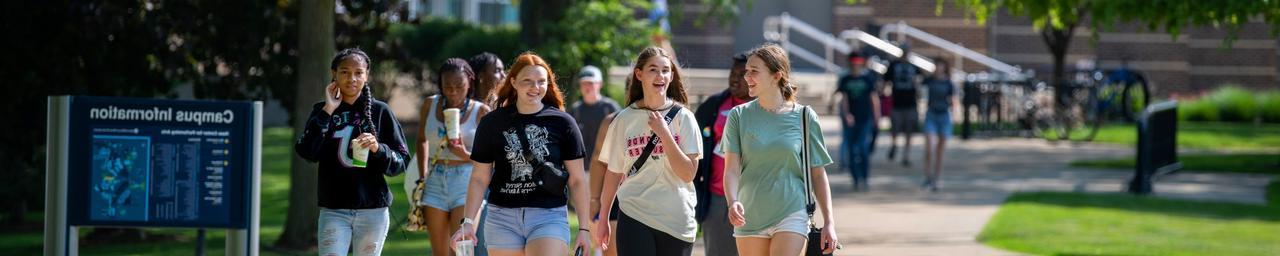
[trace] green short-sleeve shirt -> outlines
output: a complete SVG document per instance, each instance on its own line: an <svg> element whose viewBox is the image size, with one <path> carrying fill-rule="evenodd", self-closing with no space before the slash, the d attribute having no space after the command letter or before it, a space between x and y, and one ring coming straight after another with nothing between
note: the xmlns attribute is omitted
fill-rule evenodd
<svg viewBox="0 0 1280 256"><path fill-rule="evenodd" d="M718 154L739 153L742 169L737 192L737 199L743 204L747 221L744 225L735 229L741 232L758 232L779 222L788 215L804 209L806 204L804 175L801 164L802 130L802 115L808 115L810 167L822 167L832 163L832 159L827 152L817 114L810 109L802 106L785 113L774 113L764 110L756 100L733 108L728 115Z"/></svg>

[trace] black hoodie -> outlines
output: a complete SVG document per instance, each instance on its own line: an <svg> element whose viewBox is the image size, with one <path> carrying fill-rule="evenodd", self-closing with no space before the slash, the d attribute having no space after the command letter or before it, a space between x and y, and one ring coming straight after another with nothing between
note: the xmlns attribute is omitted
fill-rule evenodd
<svg viewBox="0 0 1280 256"><path fill-rule="evenodd" d="M387 207L391 204L393 197L383 176L396 176L405 171L408 153L399 125L393 114L384 102L373 100L371 111L372 121L376 124L379 153L370 152L366 168L351 167L350 141L368 128L368 123L361 122L365 114L363 106L366 97L362 96L354 105L343 103L330 115L323 110L324 101L315 104L302 134L295 143L295 150L299 156L309 161L318 163L318 206L331 209L367 209Z"/></svg>

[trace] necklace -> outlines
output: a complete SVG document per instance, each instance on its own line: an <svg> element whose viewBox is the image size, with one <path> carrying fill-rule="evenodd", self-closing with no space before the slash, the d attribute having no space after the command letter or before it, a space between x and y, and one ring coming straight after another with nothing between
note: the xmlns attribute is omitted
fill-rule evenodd
<svg viewBox="0 0 1280 256"><path fill-rule="evenodd" d="M781 104L774 108L771 108L762 104L761 107L766 111L773 113L780 113L786 110L790 108L787 108L795 104L791 102L785 102Z"/></svg>

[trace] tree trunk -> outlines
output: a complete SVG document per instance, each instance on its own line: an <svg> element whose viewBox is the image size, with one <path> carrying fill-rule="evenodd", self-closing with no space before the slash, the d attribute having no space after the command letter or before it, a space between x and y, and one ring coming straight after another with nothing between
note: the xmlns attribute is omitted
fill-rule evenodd
<svg viewBox="0 0 1280 256"><path fill-rule="evenodd" d="M548 31L548 25L554 25L564 18L565 13L572 1L570 0L547 0L543 1L522 1L519 6L520 26L521 24L520 38L522 42L531 49L535 49L548 41L550 34Z"/></svg>
<svg viewBox="0 0 1280 256"><path fill-rule="evenodd" d="M328 64L334 52L334 44L335 1L301 1L298 42L299 42L297 98L293 107L293 117L294 136L299 136L305 125L316 99L323 99L323 88L330 80ZM293 154L291 162L289 204L284 230L275 244L279 248L293 250L309 250L315 247L318 215L316 166Z"/></svg>
<svg viewBox="0 0 1280 256"><path fill-rule="evenodd" d="M1060 100L1067 91L1067 83L1065 71L1065 58L1069 48L1076 24L1072 23L1061 29L1052 27L1052 25L1046 24L1044 29L1041 32L1041 36L1048 48L1053 58L1053 67L1050 84L1055 90L1055 94L1053 100L1057 109L1061 109L1063 102Z"/></svg>

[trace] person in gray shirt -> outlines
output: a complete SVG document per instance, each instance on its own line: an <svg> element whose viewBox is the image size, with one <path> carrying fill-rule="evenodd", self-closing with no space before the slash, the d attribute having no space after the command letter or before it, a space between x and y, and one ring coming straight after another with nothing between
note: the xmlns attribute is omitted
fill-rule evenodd
<svg viewBox="0 0 1280 256"><path fill-rule="evenodd" d="M572 104L569 110L570 113L576 121L581 132L583 141L590 142L596 141L598 128L602 120L608 115L618 111L620 108L616 101L602 95L600 91L603 84L603 78L601 70L597 67L588 65L582 68L577 76L582 99ZM587 159L587 163L592 163L595 150L594 143L584 143Z"/></svg>

